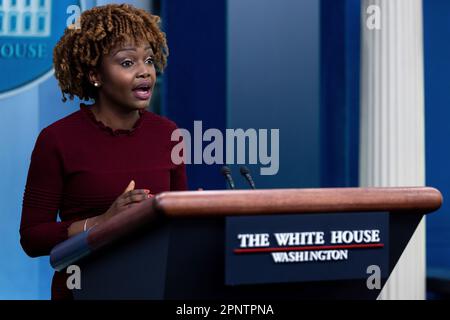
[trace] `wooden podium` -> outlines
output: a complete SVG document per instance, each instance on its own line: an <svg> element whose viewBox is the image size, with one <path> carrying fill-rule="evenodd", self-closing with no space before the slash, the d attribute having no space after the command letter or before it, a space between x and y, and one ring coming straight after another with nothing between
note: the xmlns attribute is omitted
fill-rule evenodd
<svg viewBox="0 0 450 320"><path fill-rule="evenodd" d="M64 271L67 266L75 264L81 268L81 290L74 290L74 299L375 299L381 290L368 290L365 280L358 279L231 285L225 284L225 234L226 218L238 216L251 216L322 215L334 215L345 212L350 219L353 213L364 214L383 212L389 217L389 270L390 274L424 214L436 211L442 204L442 195L437 189L424 187L402 188L356 188L310 189L239 190L207 191L165 192L124 211L104 224L67 240L54 248L50 256L51 265L58 271Z"/></svg>

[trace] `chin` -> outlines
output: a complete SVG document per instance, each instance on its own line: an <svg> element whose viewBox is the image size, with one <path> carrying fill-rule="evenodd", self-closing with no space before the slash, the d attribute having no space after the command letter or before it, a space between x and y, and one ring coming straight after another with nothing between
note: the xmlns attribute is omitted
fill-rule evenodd
<svg viewBox="0 0 450 320"><path fill-rule="evenodd" d="M129 108L136 110L146 109L150 104L150 101L135 101L130 104L129 102L128 104Z"/></svg>
<svg viewBox="0 0 450 320"><path fill-rule="evenodd" d="M141 103L140 103L137 108L140 110L143 109L147 109L149 107L150 103L150 101L146 101Z"/></svg>

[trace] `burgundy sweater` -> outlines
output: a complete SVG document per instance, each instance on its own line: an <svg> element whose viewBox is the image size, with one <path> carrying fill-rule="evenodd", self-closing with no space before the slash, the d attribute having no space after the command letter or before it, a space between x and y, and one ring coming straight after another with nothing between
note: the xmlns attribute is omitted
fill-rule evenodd
<svg viewBox="0 0 450 320"><path fill-rule="evenodd" d="M171 160L171 149L177 142L171 142L171 135L176 126L174 122L145 110L140 111L140 117L131 130L114 130L97 120L88 105L80 104L80 110L73 113L43 129L39 135L32 153L23 200L21 224L20 228L21 244L25 252L32 257L48 255L53 247L68 238L68 228L73 222L104 213L125 189L131 180L135 180L135 189L149 189L153 195L165 191L188 189L184 165L174 165ZM68 298L70 293L65 286L65 273L55 273L52 285L52 298ZM58 212L61 222L57 221Z"/></svg>

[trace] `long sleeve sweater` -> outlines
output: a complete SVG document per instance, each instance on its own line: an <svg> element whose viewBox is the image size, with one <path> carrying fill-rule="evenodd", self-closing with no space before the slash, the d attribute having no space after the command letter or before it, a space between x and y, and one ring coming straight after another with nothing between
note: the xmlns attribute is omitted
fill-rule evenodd
<svg viewBox="0 0 450 320"><path fill-rule="evenodd" d="M176 128L176 124L166 118L145 110L140 110L140 117L131 130L118 129L114 130L97 120L89 106L81 103L79 110L55 122L41 131L33 148L23 199L21 224L20 226L21 244L25 252L32 257L48 255L53 247L68 238L68 227L75 221L98 215L104 213L124 190L131 180L136 181L135 189L149 189L153 195L164 191L187 190L187 179L184 165L175 165L171 160L171 151L176 142L171 141L171 134ZM60 221L56 221L59 214Z"/></svg>

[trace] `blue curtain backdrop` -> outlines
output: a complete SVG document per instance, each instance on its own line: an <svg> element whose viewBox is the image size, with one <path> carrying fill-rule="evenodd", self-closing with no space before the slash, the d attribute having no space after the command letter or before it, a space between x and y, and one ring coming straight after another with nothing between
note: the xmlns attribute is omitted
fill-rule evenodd
<svg viewBox="0 0 450 320"><path fill-rule="evenodd" d="M428 216L427 221L427 267L430 272L441 268L449 279L450 276L450 208L447 197L450 193L450 149L448 143L448 137L450 137L450 127L448 123L450 116L450 44L448 40L450 36L450 2L445 0L425 0L423 4L424 8L424 39L425 61L425 101L426 161L426 184L438 188L444 196L444 203L440 210Z"/></svg>
<svg viewBox="0 0 450 320"><path fill-rule="evenodd" d="M223 132L226 124L226 0L182 0L172 1L162 0L161 5L164 28L167 34L170 55L167 69L164 74L164 93L162 113L176 122L179 127L187 129L193 134L194 121L198 120L203 122L203 132L209 128L217 128ZM220 165L198 165L187 166L190 188L195 190L199 188L210 189L221 189L225 187L224 181L219 172Z"/></svg>
<svg viewBox="0 0 450 320"><path fill-rule="evenodd" d="M360 22L361 0L353 0L337 1L331 0L322 0L321 5L321 127L320 135L321 147L321 187L358 187L359 150L359 92L360 70Z"/></svg>

